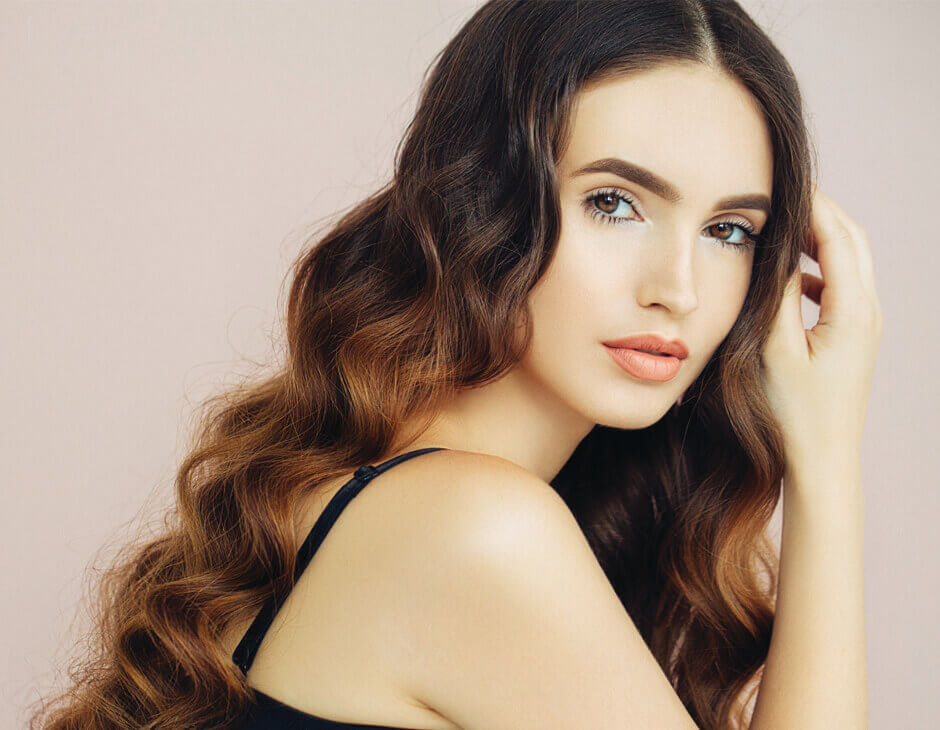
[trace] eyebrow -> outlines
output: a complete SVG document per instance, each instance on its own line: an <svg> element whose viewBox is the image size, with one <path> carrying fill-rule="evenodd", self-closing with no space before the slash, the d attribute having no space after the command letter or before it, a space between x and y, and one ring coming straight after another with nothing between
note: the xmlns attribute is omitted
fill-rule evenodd
<svg viewBox="0 0 940 730"><path fill-rule="evenodd" d="M622 159L613 157L596 160L580 168L571 174L571 178L592 173L610 173L640 185L662 198L675 203L683 201L683 197L678 189L671 183L647 169ZM770 216L771 202L767 195L760 194L745 194L727 197L717 201L714 210L738 208L746 208L760 210Z"/></svg>

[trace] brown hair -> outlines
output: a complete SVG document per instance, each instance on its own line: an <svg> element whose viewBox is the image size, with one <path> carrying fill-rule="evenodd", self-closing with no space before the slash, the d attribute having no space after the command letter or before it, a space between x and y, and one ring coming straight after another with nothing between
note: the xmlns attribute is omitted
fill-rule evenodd
<svg viewBox="0 0 940 730"><path fill-rule="evenodd" d="M413 416L430 417L456 390L497 379L521 359L531 336L527 297L553 257L561 222L554 166L568 142L571 102L587 82L642 72L664 63L703 63L737 78L753 94L766 118L774 153L772 212L754 255L751 285L738 320L679 405L648 429L623 430L597 425L551 482L569 505L624 605L698 726L716 730L744 722L743 690L759 675L769 647L778 564L765 530L779 499L783 465L782 438L760 384L760 350L790 274L798 267L801 239L810 222L811 157L797 82L782 54L740 6L731 0L633 0L617 2L488 2L475 13L441 52L424 83L419 107L397 151L392 181L344 214L294 265L287 307L285 360L275 374L241 384L207 400L191 450L175 474L176 500L160 537L127 547L100 581L91 650L70 673L72 687L32 717L30 727L65 729L223 727L252 700L245 680L218 642L224 628L255 613L273 592L292 585L297 545L291 528L299 502L322 482L402 449L400 425Z"/></svg>

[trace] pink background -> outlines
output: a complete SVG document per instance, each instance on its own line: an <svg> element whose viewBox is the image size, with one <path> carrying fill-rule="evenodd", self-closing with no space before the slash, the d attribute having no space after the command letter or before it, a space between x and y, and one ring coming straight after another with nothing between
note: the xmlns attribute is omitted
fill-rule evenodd
<svg viewBox="0 0 940 730"><path fill-rule="evenodd" d="M55 681L88 617L77 610L97 567L140 530L158 524L188 437L193 406L210 393L271 359L272 341L279 341L283 277L309 230L385 182L395 144L413 111L422 71L479 3L453 0L306 1L302 2L0 2L0 301L3 431L0 440L0 556L4 587L0 595L0 730L23 726L24 707ZM871 728L935 728L939 713L937 604L940 597L937 436L938 381L931 364L940 361L937 310L940 240L933 214L940 157L937 30L940 3L780 0L743 3L779 44L800 77L820 158L820 186L869 231L885 325L869 409L862 463L866 494L866 588ZM815 322L816 306L803 300L808 326Z"/></svg>

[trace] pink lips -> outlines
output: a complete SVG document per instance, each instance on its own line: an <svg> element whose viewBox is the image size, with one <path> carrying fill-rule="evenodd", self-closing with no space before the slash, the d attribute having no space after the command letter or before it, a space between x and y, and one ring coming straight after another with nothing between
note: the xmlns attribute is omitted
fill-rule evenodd
<svg viewBox="0 0 940 730"><path fill-rule="evenodd" d="M688 356L688 347L679 339L670 340L654 333L644 333L602 343L616 363L628 373L642 379L662 382L670 380L678 373L683 359ZM652 350L660 354L652 354L641 351Z"/></svg>

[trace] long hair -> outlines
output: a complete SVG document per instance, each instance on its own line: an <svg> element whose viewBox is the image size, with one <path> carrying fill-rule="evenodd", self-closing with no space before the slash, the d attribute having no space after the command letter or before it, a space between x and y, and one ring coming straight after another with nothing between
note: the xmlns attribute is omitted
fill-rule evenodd
<svg viewBox="0 0 940 730"><path fill-rule="evenodd" d="M298 544L291 528L300 501L324 481L385 457L399 442L404 420L428 418L458 390L497 379L522 359L532 335L527 297L551 262L562 224L555 167L569 139L571 102L585 84L672 63L702 63L740 79L759 104L772 140L774 161L772 212L755 253L750 286L739 318L678 406L649 428L631 431L596 425L552 481L576 517L619 597L694 720L704 729L743 727L747 686L759 677L770 644L778 563L766 530L780 496L784 452L779 428L760 385L760 351L790 275L798 266L802 237L810 222L811 153L795 74L770 39L734 0L566 1L560 2L492 1L481 6L435 59L423 83L418 109L396 149L392 181L342 214L324 234L312 237L294 264L286 311L286 353L275 374L244 381L204 401L193 443L175 476L175 499L160 536L128 547L101 578L95 609L98 617L88 652L69 673L72 684L51 707L32 716L30 728L74 729L224 727L251 702L250 688L218 641L226 627L255 613L270 595L292 586Z"/></svg>

